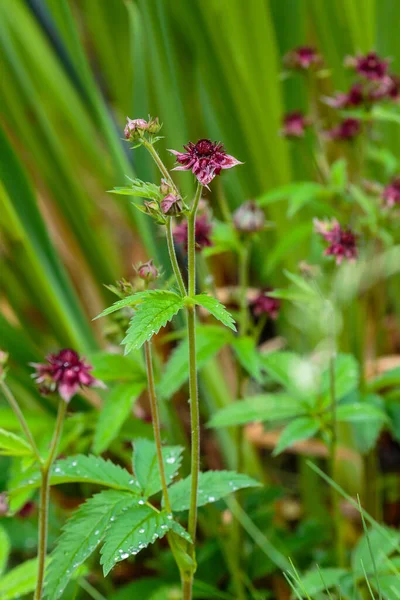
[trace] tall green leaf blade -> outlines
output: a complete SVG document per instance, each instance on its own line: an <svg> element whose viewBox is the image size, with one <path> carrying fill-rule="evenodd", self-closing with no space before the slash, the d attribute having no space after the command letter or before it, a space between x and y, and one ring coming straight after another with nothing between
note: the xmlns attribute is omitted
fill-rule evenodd
<svg viewBox="0 0 400 600"><path fill-rule="evenodd" d="M34 592L37 578L38 564L37 557L20 564L1 577L0 582L0 596L2 600L13 600Z"/></svg>
<svg viewBox="0 0 400 600"><path fill-rule="evenodd" d="M149 440L143 438L134 441L133 465L133 469L138 482L142 489L143 496L147 498L161 490L161 481L155 443ZM167 484L169 484L178 471L182 460L181 456L183 448L179 446L166 446L162 448L164 468Z"/></svg>
<svg viewBox="0 0 400 600"><path fill-rule="evenodd" d="M122 383L115 386L108 394L99 415L95 430L93 444L93 450L96 454L100 454L106 450L110 444L118 435L121 428L131 412L134 403L138 398L144 389L146 384L142 383Z"/></svg>
<svg viewBox="0 0 400 600"><path fill-rule="evenodd" d="M197 294L193 299L197 304L207 309L216 319L220 321L226 326L236 332L236 328L234 324L234 320L232 316L226 309L217 299L212 296L209 296L205 294Z"/></svg>
<svg viewBox="0 0 400 600"><path fill-rule="evenodd" d="M45 587L45 596L50 600L57 600L62 594L68 582L75 571L95 550L104 539L108 530L118 516L132 506L137 504L137 500L131 494L112 490L107 490L97 494L82 504L67 522L54 550L51 555L51 562L47 572Z"/></svg>
<svg viewBox="0 0 400 600"><path fill-rule="evenodd" d="M257 487L261 485L260 483L246 475L237 473L233 471L208 471L199 473L198 502L198 506L202 506L219 500L240 489L251 487ZM191 475L172 485L169 489L169 496L171 504L173 510L178 511L187 510L190 506Z"/></svg>
<svg viewBox="0 0 400 600"><path fill-rule="evenodd" d="M18 436L13 433L0 428L0 455L7 456L28 456L32 454L32 449L28 443L22 438Z"/></svg>
<svg viewBox="0 0 400 600"><path fill-rule="evenodd" d="M122 343L125 345L125 352L126 354L135 349L139 348L169 322L184 305L184 299L176 293L160 290L152 290L141 294L141 301L132 319L125 338Z"/></svg>
<svg viewBox="0 0 400 600"><path fill-rule="evenodd" d="M213 415L207 426L217 428L235 426L257 421L277 421L296 416L306 413L299 400L284 394L267 394L265 395L255 396L239 400L223 408L214 415Z"/></svg>

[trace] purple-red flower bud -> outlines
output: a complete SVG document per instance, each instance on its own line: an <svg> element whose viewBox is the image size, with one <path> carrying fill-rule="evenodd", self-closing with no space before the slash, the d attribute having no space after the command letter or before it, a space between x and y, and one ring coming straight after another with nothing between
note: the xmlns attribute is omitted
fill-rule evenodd
<svg viewBox="0 0 400 600"><path fill-rule="evenodd" d="M337 140L349 140L355 137L360 134L361 130L361 122L357 119L351 118L347 118L340 123L336 126L329 130L325 132L326 137L330 139Z"/></svg>
<svg viewBox="0 0 400 600"><path fill-rule="evenodd" d="M385 187L382 194L386 204L388 207L392 207L397 204L400 205L400 175L398 175Z"/></svg>
<svg viewBox="0 0 400 600"><path fill-rule="evenodd" d="M148 130L150 124L146 120L142 119L131 119L127 116L127 123L124 130L124 135L127 140L136 140L143 135L144 132Z"/></svg>
<svg viewBox="0 0 400 600"><path fill-rule="evenodd" d="M251 304L253 311L255 316L267 315L274 320L276 320L278 316L281 305L280 299L269 296L267 293L273 291L272 288L267 288L264 290L259 292L259 293L254 299Z"/></svg>
<svg viewBox="0 0 400 600"><path fill-rule="evenodd" d="M31 363L36 370L36 372L33 376L39 387L39 391L44 395L51 393L57 392L64 401L68 403L73 396L83 387L105 387L103 383L92 376L90 371L94 368L78 355L78 353L70 349L65 349L56 354L49 354L47 357L47 363Z"/></svg>
<svg viewBox="0 0 400 600"><path fill-rule="evenodd" d="M315 220L314 221L315 231L325 239L330 244L323 254L328 255L336 256L336 264L339 265L345 259L353 261L358 257L357 242L357 238L350 228L342 228L336 219L331 222Z"/></svg>
<svg viewBox="0 0 400 600"><path fill-rule="evenodd" d="M290 51L285 55L284 59L284 63L287 67L295 69L306 70L312 67L322 65L322 58L313 47L307 46L300 46Z"/></svg>
<svg viewBox="0 0 400 600"><path fill-rule="evenodd" d="M213 180L215 176L219 175L222 169L228 169L242 163L232 156L227 154L224 148L223 144L206 139L201 139L195 144L191 142L184 146L186 152L180 152L173 150L169 151L176 156L176 161L180 164L173 170L191 170L201 184L207 186Z"/></svg>
<svg viewBox="0 0 400 600"><path fill-rule="evenodd" d="M196 251L200 251L202 248L211 246L212 242L210 237L212 233L212 225L209 221L206 213L196 216L195 229L195 239ZM186 252L188 247L188 230L187 221L184 221L176 226L173 233L176 242L183 245Z"/></svg>
<svg viewBox="0 0 400 600"><path fill-rule="evenodd" d="M248 201L239 206L233 214L233 223L237 231L244 233L251 233L260 231L264 228L265 220L264 212L260 209L254 201Z"/></svg>
<svg viewBox="0 0 400 600"><path fill-rule="evenodd" d="M161 210L164 214L170 216L177 215L181 213L183 208L182 198L179 196L171 192L166 196L163 199L160 204Z"/></svg>
<svg viewBox="0 0 400 600"><path fill-rule="evenodd" d="M281 131L282 135L286 137L294 137L296 138L303 137L305 133L305 129L310 123L309 119L305 116L299 111L295 111L285 115L283 121L283 125Z"/></svg>
<svg viewBox="0 0 400 600"><path fill-rule="evenodd" d="M152 282L156 280L159 276L159 271L153 263L153 259L151 259L147 262L142 264L137 267L137 273L139 277L143 280L147 282Z"/></svg>
<svg viewBox="0 0 400 600"><path fill-rule="evenodd" d="M172 191L172 187L171 186L165 178L162 178L160 184L160 191L163 196L167 195L168 194Z"/></svg>

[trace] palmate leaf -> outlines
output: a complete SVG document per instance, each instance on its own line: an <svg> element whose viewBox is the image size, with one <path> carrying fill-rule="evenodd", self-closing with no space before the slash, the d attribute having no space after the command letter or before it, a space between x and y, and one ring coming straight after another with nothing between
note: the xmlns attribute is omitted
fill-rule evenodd
<svg viewBox="0 0 400 600"><path fill-rule="evenodd" d="M29 444L22 438L4 429L0 429L0 455L7 456L26 456L32 454L32 450Z"/></svg>
<svg viewBox="0 0 400 600"><path fill-rule="evenodd" d="M223 304L220 303L217 299L212 296L209 296L205 294L197 294L193 299L196 304L201 306L208 310L215 318L221 322L226 326L236 332L236 329L232 315L227 311Z"/></svg>
<svg viewBox="0 0 400 600"><path fill-rule="evenodd" d="M317 433L320 427L320 422L316 419L312 417L304 417L295 419L285 427L280 436L277 444L272 455L276 455L282 452L282 451L296 442L310 438Z"/></svg>
<svg viewBox="0 0 400 600"><path fill-rule="evenodd" d="M103 540L106 533L118 515L133 505L137 505L138 499L129 493L112 490L107 490L97 494L83 504L79 508L67 522L54 550L51 555L51 561L47 573L45 587L45 595L50 600L55 600L60 597L74 572L94 551Z"/></svg>
<svg viewBox="0 0 400 600"><path fill-rule="evenodd" d="M350 422L354 423L365 422L388 421L388 416L384 411L375 405L364 402L357 402L355 403L339 405L336 410L336 417L339 422Z"/></svg>
<svg viewBox="0 0 400 600"><path fill-rule="evenodd" d="M159 512L152 507L144 504L138 506L134 506L130 508L117 518L108 531L104 544L101 550L101 561L105 577L117 562L127 559L130 556L135 555L150 544L161 538L171 529L189 541L190 538L183 528L177 523L173 521L172 515L164 511Z"/></svg>
<svg viewBox="0 0 400 600"><path fill-rule="evenodd" d="M334 364L335 386L335 394L338 401L357 387L359 379L359 366L355 357L349 354L338 354L335 358ZM322 394L326 402L330 402L330 377L329 368L326 368L322 374L321 387Z"/></svg>
<svg viewBox="0 0 400 600"><path fill-rule="evenodd" d="M109 307L104 310L92 320L96 320L99 318L106 316L126 307L131 306L133 307L141 301L141 292L128 296L116 302Z"/></svg>
<svg viewBox="0 0 400 600"><path fill-rule="evenodd" d="M299 400L283 393L281 394L271 394L259 395L251 397L232 403L218 411L209 421L208 426L218 428L244 424L256 421L273 421L282 420L291 417L303 415L306 411Z"/></svg>
<svg viewBox="0 0 400 600"><path fill-rule="evenodd" d="M95 431L93 445L93 451L97 454L104 452L109 446L112 441L116 438L121 428L131 412L133 405L146 386L145 382L137 383L122 383L115 386L108 394L105 402L100 412Z"/></svg>
<svg viewBox="0 0 400 600"><path fill-rule="evenodd" d="M159 200L163 197L158 186L152 183L146 182L139 179L130 179L132 185L121 187L115 187L109 192L114 194L127 195L150 199Z"/></svg>
<svg viewBox="0 0 400 600"><path fill-rule="evenodd" d="M92 456L76 455L56 462L53 466L50 481L50 485L55 485L74 482L85 482L104 486L117 490L123 490L128 491L137 496L142 492L137 482L128 471L110 461L100 457ZM18 492L23 489L27 489L39 487L40 483L40 472L35 472L28 477L14 484L15 490Z"/></svg>
<svg viewBox="0 0 400 600"><path fill-rule="evenodd" d="M131 350L139 348L148 340L170 321L173 317L184 305L184 298L173 292L160 290L151 290L141 293L141 299L137 309L131 321L125 338L122 343L125 344L125 354L129 353Z"/></svg>
<svg viewBox="0 0 400 600"><path fill-rule="evenodd" d="M161 397L165 398L169 398L188 380L189 372L189 357L188 340L184 338L174 350L166 366L160 382L158 386L158 392ZM196 328L196 363L199 370L226 344L232 339L232 335L229 331L218 326L200 326Z"/></svg>
<svg viewBox="0 0 400 600"><path fill-rule="evenodd" d="M260 483L246 475L237 473L233 471L208 471L199 473L198 506L202 506L216 501L240 489L250 487L259 487ZM169 496L171 504L173 510L180 511L187 510L190 505L190 497L191 475L169 487Z"/></svg>
<svg viewBox="0 0 400 600"><path fill-rule="evenodd" d="M133 463L133 469L137 480L142 490L143 497L147 498L161 490L161 480L160 476L155 443L149 440L143 438L135 440L134 444ZM166 446L162 448L164 468L167 482L169 484L178 471L182 460L181 455L184 449L179 446Z"/></svg>

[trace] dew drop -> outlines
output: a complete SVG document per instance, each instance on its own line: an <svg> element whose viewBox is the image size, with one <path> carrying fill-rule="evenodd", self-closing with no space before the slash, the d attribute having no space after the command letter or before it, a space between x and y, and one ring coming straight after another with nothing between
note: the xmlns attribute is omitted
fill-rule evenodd
<svg viewBox="0 0 400 600"><path fill-rule="evenodd" d="M129 556L129 554L127 553L123 553L122 555L121 553L121 558L124 559L128 558Z"/></svg>
<svg viewBox="0 0 400 600"><path fill-rule="evenodd" d="M143 528L139 530L139 533L145 533L145 528L144 530Z"/></svg>
<svg viewBox="0 0 400 600"><path fill-rule="evenodd" d="M174 458L176 457L171 456L173 457L168 457L166 460L167 463L170 464L174 464L176 459Z"/></svg>
<svg viewBox="0 0 400 600"><path fill-rule="evenodd" d="M145 503L145 501L143 500L139 500L138 503L140 505L144 505Z"/></svg>
<svg viewBox="0 0 400 600"><path fill-rule="evenodd" d="M211 496L209 496L208 499L209 502L213 502L215 501L215 497Z"/></svg>

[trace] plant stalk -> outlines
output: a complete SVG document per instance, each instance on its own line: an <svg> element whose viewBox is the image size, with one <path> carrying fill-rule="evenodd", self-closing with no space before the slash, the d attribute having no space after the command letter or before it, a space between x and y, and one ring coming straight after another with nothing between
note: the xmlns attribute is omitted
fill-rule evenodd
<svg viewBox="0 0 400 600"><path fill-rule="evenodd" d="M38 574L34 600L41 600L43 592L45 569L45 565L47 550L48 516L50 487L49 486L51 469L55 459L62 431L63 423L67 408L67 404L64 400L60 399L58 409L56 424L50 447L49 455L41 468L41 483L40 496L39 519L39 534L38 557Z"/></svg>

